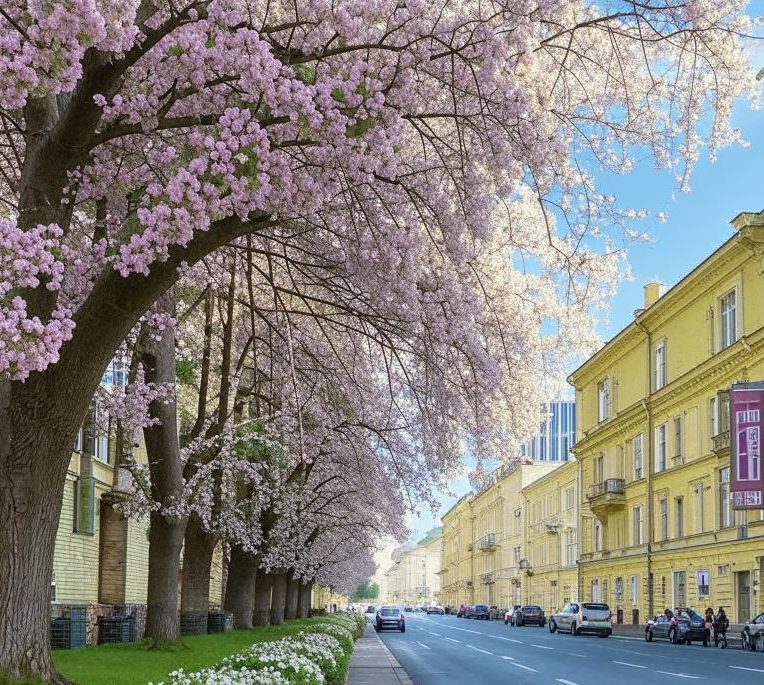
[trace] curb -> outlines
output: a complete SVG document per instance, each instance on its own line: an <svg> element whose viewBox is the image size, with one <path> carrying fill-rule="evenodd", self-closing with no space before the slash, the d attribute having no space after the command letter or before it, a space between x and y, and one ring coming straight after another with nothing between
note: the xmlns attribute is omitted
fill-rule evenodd
<svg viewBox="0 0 764 685"><path fill-rule="evenodd" d="M362 637L371 641L375 649L380 651L384 656L382 663L373 665L363 665L357 663L354 667L352 658L345 681L346 685L362 684L378 682L393 685L414 685L413 681L400 663L380 638L369 623ZM358 650L352 655L355 656Z"/></svg>

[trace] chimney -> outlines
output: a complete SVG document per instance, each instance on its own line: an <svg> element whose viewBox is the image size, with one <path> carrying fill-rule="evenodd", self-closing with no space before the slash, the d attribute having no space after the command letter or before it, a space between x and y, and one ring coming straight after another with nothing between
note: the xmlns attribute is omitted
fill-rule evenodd
<svg viewBox="0 0 764 685"><path fill-rule="evenodd" d="M746 227L764 227L764 209L760 212L741 212L733 218L730 222L735 229L739 231Z"/></svg>
<svg viewBox="0 0 764 685"><path fill-rule="evenodd" d="M644 309L646 309L653 305L661 296L663 293L663 285L658 282L650 282L643 287L644 295Z"/></svg>

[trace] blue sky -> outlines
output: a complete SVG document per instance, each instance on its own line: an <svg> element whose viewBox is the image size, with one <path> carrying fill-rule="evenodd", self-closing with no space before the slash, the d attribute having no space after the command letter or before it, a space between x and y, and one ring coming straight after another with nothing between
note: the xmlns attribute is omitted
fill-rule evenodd
<svg viewBox="0 0 764 685"><path fill-rule="evenodd" d="M761 211L764 206L764 111L751 111L747 103L740 103L733 112L733 124L741 130L748 147L737 146L720 150L713 164L705 153L701 155L690 182L691 192L682 193L670 173L657 171L652 160L647 159L635 165L633 172L626 176L596 174L600 192L617 196L621 208L647 209L652 216L664 211L667 218L665 224L653 219L641 220L634 227L650 233L650 242L633 244L629 247L628 256L633 278L621 285L609 311L600 318L598 332L603 341L612 337L633 319L633 311L643 305L643 284L657 280L671 287L732 235L731 219L741 211ZM408 521L411 531L410 541L417 541L433 526L439 524L439 518L423 508L419 517L409 516ZM469 488L467 480L461 479L450 483L454 496L442 495L440 515L449 509ZM757 0L750 4L750 14L764 15L764 0ZM757 48L754 66L757 70L764 66L764 50Z"/></svg>

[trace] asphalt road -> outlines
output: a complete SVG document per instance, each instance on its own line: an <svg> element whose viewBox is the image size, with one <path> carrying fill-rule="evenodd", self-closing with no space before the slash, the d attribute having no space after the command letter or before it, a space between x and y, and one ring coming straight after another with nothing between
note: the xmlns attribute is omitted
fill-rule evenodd
<svg viewBox="0 0 764 685"><path fill-rule="evenodd" d="M612 636L606 639L595 636L571 636L567 634L550 634L547 628L504 626L503 621L478 621L446 616L407 614L407 633L386 631L381 634L383 641L402 665L416 685L477 685L512 684L615 685L680 682L702 680L718 683L764 684L764 654L745 652L739 649L721 649L699 645L674 645L664 641L645 642L643 638Z"/></svg>

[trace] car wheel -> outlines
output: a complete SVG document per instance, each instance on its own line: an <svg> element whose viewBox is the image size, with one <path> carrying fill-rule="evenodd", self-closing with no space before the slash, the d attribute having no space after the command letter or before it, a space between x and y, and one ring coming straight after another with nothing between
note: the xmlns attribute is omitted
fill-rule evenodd
<svg viewBox="0 0 764 685"><path fill-rule="evenodd" d="M764 651L764 632L758 632L755 638L752 642L753 648L754 646L755 651Z"/></svg>
<svg viewBox="0 0 764 685"><path fill-rule="evenodd" d="M518 618L516 622L517 627L521 627L523 624L523 619L519 618Z"/></svg>
<svg viewBox="0 0 764 685"><path fill-rule="evenodd" d="M648 629L645 634L645 640L649 642L651 642L653 639L653 631Z"/></svg>
<svg viewBox="0 0 764 685"><path fill-rule="evenodd" d="M548 628L550 633L552 634L556 632L556 624L553 619L548 622Z"/></svg>
<svg viewBox="0 0 764 685"><path fill-rule="evenodd" d="M571 636L575 636L577 635L576 624L575 622L572 622L570 632Z"/></svg>

